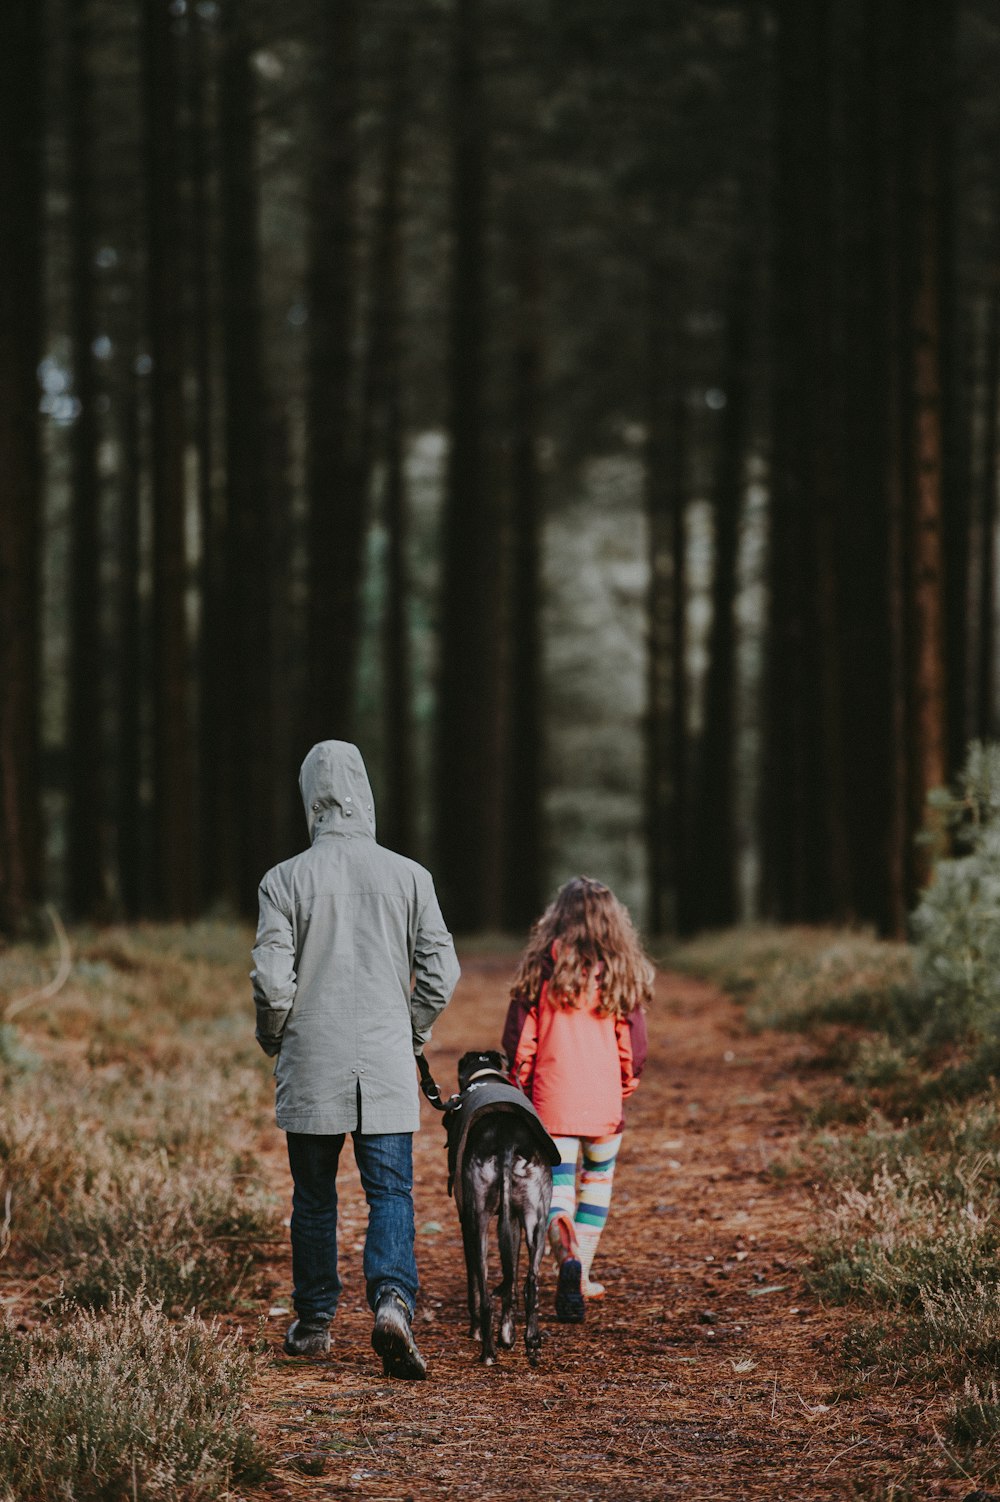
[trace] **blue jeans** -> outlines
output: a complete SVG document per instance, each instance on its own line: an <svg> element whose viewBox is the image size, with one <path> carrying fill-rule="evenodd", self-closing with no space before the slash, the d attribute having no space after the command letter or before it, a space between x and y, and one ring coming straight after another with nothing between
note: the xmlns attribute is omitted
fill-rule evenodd
<svg viewBox="0 0 1000 1502"><path fill-rule="evenodd" d="M286 1139L294 1187L291 1231L294 1307L299 1318L309 1323L328 1323L334 1316L342 1286L338 1273L336 1176L345 1135L319 1135L289 1132ZM356 1159L369 1210L363 1262L368 1304L373 1310L380 1296L389 1289L399 1293L413 1317L418 1281L414 1247L414 1214L412 1196L412 1133L364 1135L356 1131L352 1134Z"/></svg>

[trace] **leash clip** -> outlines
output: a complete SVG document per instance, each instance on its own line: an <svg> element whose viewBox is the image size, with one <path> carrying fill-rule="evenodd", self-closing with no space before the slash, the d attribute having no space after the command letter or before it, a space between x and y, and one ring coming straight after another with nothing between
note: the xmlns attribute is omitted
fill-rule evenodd
<svg viewBox="0 0 1000 1502"><path fill-rule="evenodd" d="M420 1054L416 1056L420 1080L420 1087L425 1097L435 1109L444 1113L453 1111L461 1105L461 1096L457 1094L453 1095L446 1101L442 1102L441 1095L439 1088L434 1080L424 1055Z"/></svg>

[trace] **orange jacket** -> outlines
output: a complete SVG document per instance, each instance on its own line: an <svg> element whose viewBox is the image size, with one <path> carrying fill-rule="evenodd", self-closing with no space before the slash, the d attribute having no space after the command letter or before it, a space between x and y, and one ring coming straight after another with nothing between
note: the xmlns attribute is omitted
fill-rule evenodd
<svg viewBox="0 0 1000 1502"><path fill-rule="evenodd" d="M558 1136L601 1137L622 1130L623 1102L637 1089L645 1048L645 1026L641 1011L624 1018L599 1014L599 993L573 1007L562 1007L549 1000L549 981L544 980L537 1002L528 1005L515 999L509 1010L504 1036L509 1058L513 1051L512 1079L529 1095L549 1133Z"/></svg>

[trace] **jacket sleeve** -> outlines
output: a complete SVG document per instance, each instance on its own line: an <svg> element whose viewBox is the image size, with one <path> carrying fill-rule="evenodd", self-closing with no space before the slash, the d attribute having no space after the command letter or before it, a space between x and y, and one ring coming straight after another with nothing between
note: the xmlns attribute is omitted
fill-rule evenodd
<svg viewBox="0 0 1000 1502"><path fill-rule="evenodd" d="M538 1008L535 1004L529 1008L525 1016L518 1040L511 1073L512 1080L531 1098L532 1086L538 1043Z"/></svg>
<svg viewBox="0 0 1000 1502"><path fill-rule="evenodd" d="M641 1075L647 1059L648 1043L648 1033L645 1012L640 1008L636 1008L628 1017L632 1058L632 1072L636 1079Z"/></svg>
<svg viewBox="0 0 1000 1502"><path fill-rule="evenodd" d="M642 1013L635 1013L630 1016L616 1019L615 1029L620 1063L622 1091L623 1100L628 1099L638 1086L642 1062L636 1067L637 1062L634 1047L636 1041L632 1025L632 1017Z"/></svg>
<svg viewBox="0 0 1000 1502"><path fill-rule="evenodd" d="M526 1019L531 1008L531 1002L524 996L514 996L509 1004L502 1035L501 1046L509 1065L512 1076L519 1043Z"/></svg>
<svg viewBox="0 0 1000 1502"><path fill-rule="evenodd" d="M410 1004L413 1049L414 1055L420 1055L430 1038L432 1025L451 997L461 973L452 937L446 927L432 885L419 912L413 955L414 986L411 993Z"/></svg>
<svg viewBox="0 0 1000 1502"><path fill-rule="evenodd" d="M253 952L254 968L250 973L256 1010L256 1039L266 1054L273 1057L280 1052L282 1034L296 995L295 951L294 932L291 916L265 878L258 891L259 917L256 940Z"/></svg>

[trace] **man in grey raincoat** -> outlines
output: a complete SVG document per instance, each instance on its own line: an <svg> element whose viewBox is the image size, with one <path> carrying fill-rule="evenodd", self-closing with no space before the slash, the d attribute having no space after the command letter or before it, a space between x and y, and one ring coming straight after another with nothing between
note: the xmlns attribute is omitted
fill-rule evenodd
<svg viewBox="0 0 1000 1502"><path fill-rule="evenodd" d="M259 887L259 922L251 977L257 1013L257 1041L276 1061L276 1117L286 1137L294 1187L291 1231L295 1318L285 1337L286 1353L315 1356L329 1350L329 1328L341 1288L337 1265L337 1168L346 1133L350 1131L370 1214L363 1258L368 1301L376 1316L372 1339L386 1375L420 1379L426 1371L411 1330L417 1288L412 1191L412 1134L420 1122L415 1060L460 977L454 946L442 918L431 877L421 866L376 844L373 796L360 751L346 742L326 741L314 746L303 762L299 781L311 838L311 848L268 871Z"/></svg>

